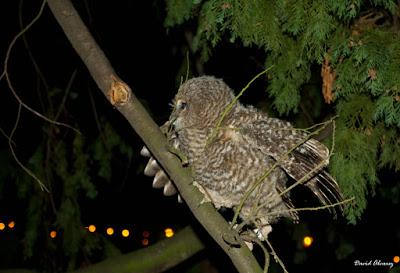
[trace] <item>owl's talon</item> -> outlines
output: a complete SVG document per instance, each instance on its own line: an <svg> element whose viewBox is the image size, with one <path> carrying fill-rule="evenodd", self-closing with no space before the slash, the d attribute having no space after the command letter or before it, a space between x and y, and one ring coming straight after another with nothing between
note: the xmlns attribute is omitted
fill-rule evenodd
<svg viewBox="0 0 400 273"><path fill-rule="evenodd" d="M244 240L244 242L251 252L253 249L253 243L250 241L248 241Z"/></svg>
<svg viewBox="0 0 400 273"><path fill-rule="evenodd" d="M144 173L147 176L153 176L161 169L156 160L151 157L148 162L145 168Z"/></svg>
<svg viewBox="0 0 400 273"><path fill-rule="evenodd" d="M144 146L143 147L140 152L141 155L145 157L151 157L151 153L150 152L147 148L148 147Z"/></svg>
<svg viewBox="0 0 400 273"><path fill-rule="evenodd" d="M162 188L170 181L163 170L159 170L155 175L155 176L153 180L153 185L152 183L153 188Z"/></svg>
<svg viewBox="0 0 400 273"><path fill-rule="evenodd" d="M178 203L183 203L183 202L182 198L180 194L178 194L178 198L176 199L178 199Z"/></svg>
<svg viewBox="0 0 400 273"><path fill-rule="evenodd" d="M173 185L171 181L168 181L166 185L164 187L163 194L166 196L171 196L177 193L175 186Z"/></svg>

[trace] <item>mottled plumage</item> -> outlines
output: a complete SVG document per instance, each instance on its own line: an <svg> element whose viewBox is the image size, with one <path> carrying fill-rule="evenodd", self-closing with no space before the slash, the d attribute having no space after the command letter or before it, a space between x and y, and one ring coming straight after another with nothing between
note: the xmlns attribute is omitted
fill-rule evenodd
<svg viewBox="0 0 400 273"><path fill-rule="evenodd" d="M295 221L298 219L297 213L291 209L290 192L280 195L287 187L288 175L296 181L302 179L324 205L341 200L341 195L336 181L323 169L328 163L329 157L327 148L315 139L307 139L307 135L304 131L293 128L289 122L269 117L264 113L250 106L245 106L236 102L216 130L217 124L224 112L234 99L233 91L221 80L208 76L189 79L180 87L173 102L174 109L168 122L164 125L164 129L169 129L169 141L186 156L193 172L193 178L204 190L217 208L223 207L232 208L237 206L245 193L257 182L262 175L276 163L277 165L245 202L240 214L241 218L261 229L281 217L287 217ZM147 175L155 176L153 187L163 187L166 195L173 195L177 190L158 166L155 160L151 158L145 171ZM145 147L141 153L146 156L151 156ZM314 169L315 171L308 178L303 178ZM255 206L259 210L252 210Z"/></svg>

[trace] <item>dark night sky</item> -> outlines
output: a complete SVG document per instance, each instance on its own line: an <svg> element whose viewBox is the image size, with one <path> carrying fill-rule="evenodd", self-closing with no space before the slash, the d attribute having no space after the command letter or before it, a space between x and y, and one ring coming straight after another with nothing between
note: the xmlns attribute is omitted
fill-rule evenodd
<svg viewBox="0 0 400 273"><path fill-rule="evenodd" d="M97 41L106 54L119 76L131 86L137 97L142 99L159 125L167 118L169 111L168 103L176 90L176 76L186 53L183 47L185 43L183 30L178 28L167 31L163 25L164 12L163 1L100 1L88 0L90 15L81 1L73 1ZM348 272L387 272L383 268L355 268L352 263L357 259L390 259L395 255L400 255L400 232L398 222L399 206L383 198L379 189L368 205L366 213L356 226L348 225L344 219L333 220L325 213L303 215L312 233L316 235L316 243L304 253L309 257L304 265L289 264L289 271L334 272L341 270ZM126 179L113 179L111 183L104 183L99 186L99 195L94 201L82 201L82 222L87 223L132 225L139 230L150 229L156 232L167 226L178 228L192 222L200 229L184 204L177 204L175 197L163 197L161 191L151 189L151 179L136 173L137 166L144 168L145 159L134 157L129 165L116 163ZM84 134L96 134L93 116L89 106L89 91L93 95L97 108L136 152L140 151L142 142L119 113L112 108L97 88L79 58L75 53L46 6L44 15L27 34L30 49L50 86L64 89L75 68L78 73L73 89L80 94L82 100L68 102L70 118L78 121ZM222 43L216 50L209 63L205 64L205 72L222 78L237 91L253 76L262 69L259 64L265 55L258 49L245 49L239 44ZM39 109L39 103L35 94L36 75L23 44L20 40L12 52L9 69L17 92L35 109ZM15 141L19 145L17 150L22 160L29 157L41 135L39 131L43 122L24 110ZM2 1L0 12L0 58L2 63L9 43L19 29L18 20L18 0ZM17 105L3 80L0 84L0 127L6 132L10 132L17 110ZM291 259L298 244L289 238L296 228L281 223L275 226L272 240L283 259ZM346 259L336 262L335 249L337 242L329 242L326 235L328 228L334 230L336 240L348 240L354 244L355 252ZM0 215L23 214L25 207L16 199L14 194L6 194L4 188L0 198ZM25 0L23 11L24 22L30 21L37 12L40 2ZM266 94L256 89L264 90L261 82L252 87L252 94L244 99L248 103L267 98ZM382 187L389 189L398 183L398 177L389 171L381 175ZM0 141L0 153L9 153L6 141L4 137ZM210 251L220 257L221 253L211 244ZM124 250L131 250L127 244L119 243ZM82 109L88 109L87 115L82 115ZM15 190L11 185L7 190ZM320 241L318 235L326 241Z"/></svg>

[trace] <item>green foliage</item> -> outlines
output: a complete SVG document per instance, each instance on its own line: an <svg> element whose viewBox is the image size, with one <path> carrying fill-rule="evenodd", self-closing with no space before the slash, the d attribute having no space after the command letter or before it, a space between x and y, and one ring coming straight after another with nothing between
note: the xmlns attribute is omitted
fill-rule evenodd
<svg viewBox="0 0 400 273"><path fill-rule="evenodd" d="M377 108L375 114L375 119L380 120L378 119L383 119L386 125L395 125L400 128L400 104L399 102L395 102L392 97L386 96L382 96L378 99L377 104Z"/></svg>
<svg viewBox="0 0 400 273"><path fill-rule="evenodd" d="M379 167L381 168L385 166L388 166L395 170L399 172L400 170L400 140L398 130L397 130L393 128L391 129L387 129L382 136L382 149L380 154L379 163Z"/></svg>
<svg viewBox="0 0 400 273"><path fill-rule="evenodd" d="M339 247L336 249L335 253L338 260L342 260L348 257L352 254L354 253L355 249L354 245L350 242L348 242L343 240L339 243Z"/></svg>
<svg viewBox="0 0 400 273"><path fill-rule="evenodd" d="M201 1L191 0L172 0L167 2L167 17L165 20L165 26L170 27L176 25L181 24L192 17L192 10Z"/></svg>
<svg viewBox="0 0 400 273"><path fill-rule="evenodd" d="M389 271L387 272L392 273L400 273L400 266L394 266L393 268L389 269Z"/></svg>
<svg viewBox="0 0 400 273"><path fill-rule="evenodd" d="M25 243L24 248L24 253L25 257L29 258L33 256L34 251L34 247L38 239L40 225L42 221L42 212L43 200L40 196L36 195L32 195L30 199L27 214L26 225L27 227L24 239Z"/></svg>
<svg viewBox="0 0 400 273"><path fill-rule="evenodd" d="M57 136L59 128L47 127L44 131L48 132L29 160L28 166L46 185L50 189L51 193L43 192L35 182L34 184L29 176L18 174L17 185L18 195L21 201L27 200L26 228L23 244L25 258L35 259L43 256L39 248L56 250L60 248L68 260L58 255L59 261L43 261L46 269L52 272L75 269L80 262L82 256L88 257L104 244L104 255L117 252L114 247L96 235L88 233L83 224L88 220L82 219L79 203L84 199L94 199L97 195L97 189L100 184L112 179L112 162L115 158L112 153L117 153L123 157L130 159L132 152L131 148L118 136L109 123L102 121L103 131L94 138L86 137L82 135L70 135L60 138ZM48 235L53 228L61 235L59 240L51 239ZM53 267L57 264L63 264L65 260L69 261L65 268ZM100 254L97 250L96 255Z"/></svg>
<svg viewBox="0 0 400 273"><path fill-rule="evenodd" d="M359 14L361 5L363 1L361 0L354 0L350 1L346 0L338 0L336 1L332 1L331 4L332 11L336 14L337 17L347 22L354 18Z"/></svg>
<svg viewBox="0 0 400 273"><path fill-rule="evenodd" d="M355 0L349 1L299 0L251 0L247 1L221 0L196 1L167 1L167 12L166 27L179 25L189 20L198 24L192 49L199 51L204 61L211 57L213 48L223 41L240 42L247 47L258 47L267 53L265 67L274 66L270 74L267 90L278 113L283 114L297 112L303 96L304 88L309 83L316 65L326 64L335 74L332 90L336 111L339 116L337 121L335 150L331 161L330 170L337 179L346 197L355 197L355 202L347 208L346 214L349 221L354 224L366 207L368 194L373 193L378 182L378 171L382 168L389 167L399 171L400 145L398 134L400 126L400 55L399 30L397 25L392 22L398 22L398 8L395 0Z"/></svg>

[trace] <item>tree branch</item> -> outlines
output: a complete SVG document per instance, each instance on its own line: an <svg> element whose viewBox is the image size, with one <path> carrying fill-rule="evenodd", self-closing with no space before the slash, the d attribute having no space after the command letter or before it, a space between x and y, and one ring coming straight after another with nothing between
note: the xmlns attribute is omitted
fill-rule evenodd
<svg viewBox="0 0 400 273"><path fill-rule="evenodd" d="M0 273L38 273L38 271L26 269L20 268L17 268L13 269L2 269L1 268Z"/></svg>
<svg viewBox="0 0 400 273"><path fill-rule="evenodd" d="M173 237L169 239L165 239L153 245L146 248L113 258L108 259L99 263L78 270L71 273L116 273L154 273L163 272L173 267L189 258L204 248L204 246L192 229L189 226L180 231Z"/></svg>
<svg viewBox="0 0 400 273"><path fill-rule="evenodd" d="M84 62L97 85L112 104L121 112L155 157L174 182L180 193L195 216L213 238L229 256L239 272L263 272L252 254L239 236L236 231L232 230L224 219L215 209L211 203L202 203L203 197L199 190L192 186L192 179L189 170L182 168L179 160L167 150L167 142L165 137L127 85L117 76L103 52L96 43L69 0L48 0L48 5L74 48Z"/></svg>
<svg viewBox="0 0 400 273"><path fill-rule="evenodd" d="M175 266L185 260L191 257L198 252L202 250L204 246L192 229L190 227L186 227L178 232L175 236L169 239L165 239L151 246L130 253L107 259L99 263L71 272L69 273L116 273L156 273L163 272ZM37 271L22 269L8 269L4 270L0 270L0 273L36 273Z"/></svg>

